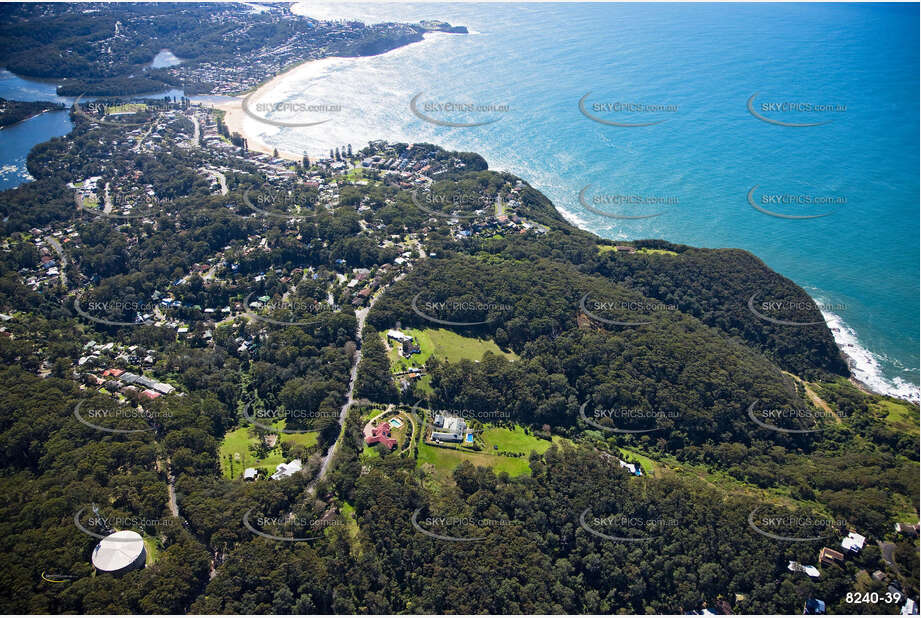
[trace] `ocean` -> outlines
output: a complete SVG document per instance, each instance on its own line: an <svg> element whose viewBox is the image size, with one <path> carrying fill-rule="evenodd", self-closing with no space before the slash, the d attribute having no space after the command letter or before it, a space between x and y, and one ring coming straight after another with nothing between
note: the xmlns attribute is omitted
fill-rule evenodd
<svg viewBox="0 0 921 618"><path fill-rule="evenodd" d="M253 103L288 104L297 116L309 105L314 126L279 128L246 117L246 127L280 150L317 155L348 143L357 149L372 139L428 143L481 153L493 168L515 173L546 194L569 221L603 237L618 240L656 238L703 247L738 247L752 252L773 269L801 285L820 305L857 378L879 392L919 400L919 288L918 9L916 5L800 4L395 4L310 2L295 5L294 12L320 18L353 18L368 22L438 19L469 27L470 35L428 34L424 41L374 57L326 59L300 66ZM292 119L285 109L267 114L274 120Z"/></svg>
<svg viewBox="0 0 921 618"><path fill-rule="evenodd" d="M919 293L918 6L909 5L799 4L392 4L307 2L295 5L294 12L320 18L354 18L369 22L438 19L469 27L471 35L430 34L425 41L370 58L326 59L300 67L259 100L305 104L338 110L309 116L327 121L311 127L278 128L247 118L245 122L279 150L319 154L350 142L355 148L372 139L429 143L483 154L492 168L514 172L546 194L569 221L608 239L660 238L701 247L737 247L751 251L773 269L798 283L819 303L857 378L879 392L919 400ZM753 207L748 195L755 187L754 204L774 214L823 217L799 219L772 216ZM747 109L754 94L753 111L770 120L819 126L785 126L760 119ZM597 212L658 217L640 219L611 218ZM594 119L628 124L658 123L647 126L613 126ZM430 119L478 126L445 126ZM605 112L618 102L626 113ZM457 103L448 114L439 103ZM284 110L268 118L292 118Z"/></svg>

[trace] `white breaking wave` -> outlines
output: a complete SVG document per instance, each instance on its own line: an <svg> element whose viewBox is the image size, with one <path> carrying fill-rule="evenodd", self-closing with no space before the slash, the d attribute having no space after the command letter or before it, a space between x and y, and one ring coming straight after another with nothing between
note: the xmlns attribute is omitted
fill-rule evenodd
<svg viewBox="0 0 921 618"><path fill-rule="evenodd" d="M846 357L854 378L874 392L918 403L921 399L921 387L897 377L891 380L883 375L880 356L864 347L860 342L856 332L837 315L829 311L821 310L823 316L834 337L836 343ZM815 300L821 305L823 301Z"/></svg>
<svg viewBox="0 0 921 618"><path fill-rule="evenodd" d="M348 143L360 148L370 140L437 143L448 150L472 150L480 153L490 162L490 169L504 170L522 177L549 197L565 219L580 228L614 240L657 237L658 228L650 223L642 227L605 221L586 216L561 178L550 169L537 169L519 154L498 148L488 139L478 139L475 134L439 130L412 117L408 101L427 84L438 84L440 79L420 59L456 53L456 43L467 45L466 39L443 33L426 33L423 41L374 56L354 58L331 57L302 64L266 88L252 101L340 104L341 112L328 114L329 122L313 127L287 128L270 127L249 117L243 119L245 132L284 152L306 153L313 157L324 156L332 149ZM837 344L847 358L853 376L873 392L917 402L921 399L921 387L900 377L886 378L882 365L887 359L862 346L856 332L834 313L821 311ZM392 18L402 21L421 19L425 15L395 15L387 11L388 5L365 7L365 14L355 15L350 9L353 5L301 3L292 6L292 13L328 19L351 13L359 20L373 23ZM626 148L605 140L613 148Z"/></svg>

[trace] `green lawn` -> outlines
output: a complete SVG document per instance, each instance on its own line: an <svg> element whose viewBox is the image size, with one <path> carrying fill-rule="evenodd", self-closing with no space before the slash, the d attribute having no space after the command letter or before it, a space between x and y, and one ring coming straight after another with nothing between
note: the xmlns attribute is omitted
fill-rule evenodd
<svg viewBox="0 0 921 618"><path fill-rule="evenodd" d="M400 355L401 346L392 344L389 355L393 372L405 371L410 367L423 367L426 361L434 354L437 358L451 362L457 362L464 359L477 361L481 360L484 353L489 351L497 355L504 356L510 360L517 360L517 355L511 352L503 352L493 340L465 337L446 329L410 329L403 332L413 336L422 351L408 359ZM386 340L386 333L381 335Z"/></svg>
<svg viewBox="0 0 921 618"><path fill-rule="evenodd" d="M280 445L270 450L267 456L261 459L254 457L249 448L251 444L256 444L258 439L250 426L235 429L226 433L219 449L220 463L223 475L229 479L240 478L245 468L254 467L262 470L263 474L273 474L278 464L286 461L282 453ZM316 446L319 435L318 431L293 434L280 434L280 441L290 445L301 445L307 448ZM275 422L272 426L278 429L284 429L284 420Z"/></svg>
<svg viewBox="0 0 921 618"><path fill-rule="evenodd" d="M363 412L361 417L364 423L385 411L381 408L371 408Z"/></svg>
<svg viewBox="0 0 921 618"><path fill-rule="evenodd" d="M363 451L360 458L364 461L366 460L379 459L380 455L377 449L377 445L369 445L365 444Z"/></svg>
<svg viewBox="0 0 921 618"><path fill-rule="evenodd" d="M358 538L359 528L355 515L355 510L353 506L347 502L343 502L339 510L342 518L346 523L347 530L350 536L354 540Z"/></svg>
<svg viewBox="0 0 921 618"><path fill-rule="evenodd" d="M444 479L449 478L454 469L464 461L468 461L477 466L491 467L497 473L504 471L511 476L518 476L531 473L527 457L518 458L492 455L440 448L428 445L423 442L419 444L419 453L416 465L431 464L435 467L437 477Z"/></svg>
<svg viewBox="0 0 921 618"><path fill-rule="evenodd" d="M919 434L919 415L918 408L908 403L904 403L889 399L880 399L877 404L877 408L885 417L885 421L894 428L911 433L915 435Z"/></svg>
<svg viewBox="0 0 921 618"><path fill-rule="evenodd" d="M465 460L477 466L491 467L495 473L506 471L511 477L530 474L529 456L532 450L541 455L554 444L561 447L565 444L572 445L572 441L555 435L552 441L526 434L524 428L517 425L512 429L488 426L477 436L477 443L485 449L481 451L473 451L461 448L443 448L430 445L419 439L417 465L432 464L435 468L435 476L442 480L448 479L455 468ZM502 452L524 453L524 457L516 457L494 454ZM423 425L420 431L425 434L426 429Z"/></svg>
<svg viewBox="0 0 921 618"><path fill-rule="evenodd" d="M142 535L146 553L146 559L145 566L151 566L156 563L160 552L159 543L158 539L146 535Z"/></svg>
<svg viewBox="0 0 921 618"><path fill-rule="evenodd" d="M621 447L619 448L625 460L629 460L632 462L639 462L644 474L649 475L654 474L656 467L656 463L652 459L632 450Z"/></svg>
<svg viewBox="0 0 921 618"><path fill-rule="evenodd" d="M480 436L486 447L486 452L499 451L519 452L529 455L532 450L541 454L551 447L551 441L526 434L523 428L516 425L514 429L509 429L502 427L488 427Z"/></svg>

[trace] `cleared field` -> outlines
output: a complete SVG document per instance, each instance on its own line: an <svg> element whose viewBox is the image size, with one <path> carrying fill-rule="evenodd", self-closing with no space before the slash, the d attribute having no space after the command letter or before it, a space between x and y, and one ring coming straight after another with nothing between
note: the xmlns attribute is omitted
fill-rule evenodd
<svg viewBox="0 0 921 618"><path fill-rule="evenodd" d="M485 430L480 436L488 451L496 450L500 451L519 452L528 454L532 451L542 454L551 447L552 442L532 435L528 435L522 427L516 425L514 429L509 429L501 427L491 427Z"/></svg>
<svg viewBox="0 0 921 618"><path fill-rule="evenodd" d="M445 329L427 329L423 332L428 336L434 347L434 353L438 358L453 362L457 362L464 359L473 360L480 360L484 353L488 351L500 356L504 356L510 360L514 360L518 358L516 354L502 351L494 341L485 339L478 339L466 337Z"/></svg>
<svg viewBox="0 0 921 618"><path fill-rule="evenodd" d="M147 110L147 105L143 103L125 103L125 104L109 106L105 108L105 114L108 115L127 114L131 114Z"/></svg>
<svg viewBox="0 0 921 618"><path fill-rule="evenodd" d="M222 473L228 479L240 478L245 468L252 467L262 470L264 474L270 474L274 472L277 465L286 461L282 453L280 444L271 449L265 458L256 458L251 451L249 446L258 444L258 439L252 428L247 426L235 429L226 433L219 449L219 454ZM294 434L279 434L280 441L288 445L301 445L308 448L317 444L319 432L307 432ZM284 428L284 421L279 421L272 426L279 430Z"/></svg>
<svg viewBox="0 0 921 618"><path fill-rule="evenodd" d="M531 473L527 457L518 458L467 452L434 447L421 442L416 465L430 464L434 466L437 476L442 479L449 478L454 469L464 461L468 461L476 466L490 467L497 473L505 471L511 476L518 476Z"/></svg>
<svg viewBox="0 0 921 618"><path fill-rule="evenodd" d="M488 351L515 361L518 357L515 353L502 351L494 341L487 339L480 339L465 337L447 329L410 329L404 332L414 337L422 352L412 355L408 360L400 355L401 345L387 342L390 347L389 355L392 371L397 372L404 371L412 367L423 367L428 358L434 354L437 358L452 362L457 362L464 359L477 361L481 360L484 353ZM386 339L387 334L381 334Z"/></svg>

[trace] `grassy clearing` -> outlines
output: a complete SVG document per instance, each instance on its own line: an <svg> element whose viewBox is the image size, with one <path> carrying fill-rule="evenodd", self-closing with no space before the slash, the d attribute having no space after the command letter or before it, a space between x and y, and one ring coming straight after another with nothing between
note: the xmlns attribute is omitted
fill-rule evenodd
<svg viewBox="0 0 921 618"><path fill-rule="evenodd" d="M109 106L105 108L105 115L122 114L131 114L148 110L147 109L147 105L143 103L125 103L125 104Z"/></svg>
<svg viewBox="0 0 921 618"><path fill-rule="evenodd" d="M517 425L512 429L487 425L484 431L478 435L477 441L485 450L473 451L457 446L438 447L426 444L420 437L418 448L417 468L429 463L434 467L436 479L440 481L449 480L454 469L464 461L468 461L474 465L488 467L496 473L505 472L514 477L531 473L529 457L532 450L540 454L545 452L554 444L560 447L573 444L569 439L554 435L551 441L527 434L523 427ZM525 453L524 457L517 457L495 454L500 452ZM420 430L422 436L426 431L427 421Z"/></svg>
<svg viewBox="0 0 921 618"><path fill-rule="evenodd" d="M500 451L519 452L528 454L532 451L542 454L551 447L552 442L526 433L521 426L516 425L514 429L510 429L502 427L488 427L480 436L488 452L496 450Z"/></svg>
<svg viewBox="0 0 921 618"><path fill-rule="evenodd" d="M152 537L146 535L142 535L143 542L145 547L146 555L146 559L145 566L152 566L157 562L160 552L159 541Z"/></svg>
<svg viewBox="0 0 921 618"><path fill-rule="evenodd" d="M654 475L657 469L657 465L654 460L635 451L621 447L618 447L625 459L628 459L632 462L639 462L644 474L649 475Z"/></svg>
<svg viewBox="0 0 921 618"><path fill-rule="evenodd" d="M289 434L277 434L281 437L275 447L268 451L267 457L261 458L256 458L250 449L250 445L256 445L259 439L252 427L244 426L230 431L226 433L219 449L220 464L223 476L229 479L240 478L244 470L250 466L262 470L263 474L273 474L278 464L286 461L283 455L281 447L282 442L290 446L300 445L309 448L317 444L319 432L312 432ZM282 420L271 425L276 429L280 430L284 428L286 422Z"/></svg>
<svg viewBox="0 0 921 618"><path fill-rule="evenodd" d="M420 443L417 465L430 464L434 466L436 475L439 479L446 480L450 478L452 472L464 461L468 461L476 466L491 467L495 473L506 472L511 476L518 476L530 473L528 458L518 458L492 455L440 448Z"/></svg>
<svg viewBox="0 0 921 618"><path fill-rule="evenodd" d="M380 408L372 408L363 412L361 417L362 421L366 422L384 412L384 409Z"/></svg>
<svg viewBox="0 0 921 618"><path fill-rule="evenodd" d="M411 367L421 368L432 355L449 362L458 362L462 360L468 360L479 361L487 351L497 355L504 356L510 360L517 360L518 356L514 353L502 351L494 341L487 339L479 339L463 336L446 329L410 329L404 332L414 337L422 352L413 355L408 359L401 356L401 348L399 344L387 342L390 349L388 354L391 364L391 368L394 373L408 370ZM385 340L387 334L382 334Z"/></svg>
<svg viewBox="0 0 921 618"><path fill-rule="evenodd" d="M352 541L357 540L359 532L359 527L355 515L355 508L347 502L343 502L340 507L340 514L342 518L346 523L346 528Z"/></svg>
<svg viewBox="0 0 921 618"><path fill-rule="evenodd" d="M675 252L670 250L646 248L641 248L636 251L637 254L654 255L670 255L674 256L679 255ZM598 245L597 249L599 253L616 252L616 246L612 245Z"/></svg>
<svg viewBox="0 0 921 618"><path fill-rule="evenodd" d="M896 429L908 432L914 435L918 435L919 431L919 411L917 407L910 404L901 402L891 399L881 399L875 406L885 418L886 423Z"/></svg>
<svg viewBox="0 0 921 618"><path fill-rule="evenodd" d="M504 356L510 360L517 360L518 356L511 352L503 352L494 341L490 340L464 337L446 329L426 329L425 333L434 345L434 353L438 358L451 362L457 362L464 359L473 360L481 360L483 355L488 351L500 356Z"/></svg>

